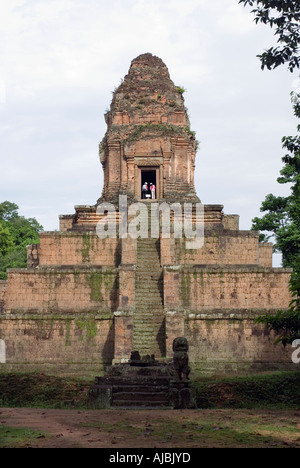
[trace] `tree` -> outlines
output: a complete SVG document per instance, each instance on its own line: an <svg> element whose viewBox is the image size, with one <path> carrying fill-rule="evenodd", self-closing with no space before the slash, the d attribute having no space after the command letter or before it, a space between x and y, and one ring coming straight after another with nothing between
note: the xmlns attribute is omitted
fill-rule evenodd
<svg viewBox="0 0 300 468"><path fill-rule="evenodd" d="M18 214L19 207L14 203L7 201L0 203L0 279L6 279L7 275L6 272L7 268L22 268L26 267L27 255L26 246L35 243L39 243L39 238L38 234L43 228L37 221L35 218L26 218Z"/></svg>
<svg viewBox="0 0 300 468"><path fill-rule="evenodd" d="M10 221L18 217L18 212L19 206L14 203L12 203L8 201L5 201L0 204L0 221Z"/></svg>
<svg viewBox="0 0 300 468"><path fill-rule="evenodd" d="M284 165L277 180L281 184L291 184L291 194L287 197L277 197L272 194L268 194L261 207L261 211L265 213L264 217L254 219L252 228L269 232L275 234L275 249L281 251L283 256L283 267L293 267L294 271L289 284L292 299L288 309L284 311L280 310L274 315L265 315L258 318L257 322L266 324L268 328L279 334L277 342L281 342L284 346L300 337L300 125L297 126L298 134L295 138L290 136L282 138L283 148L288 149L288 154L282 158ZM255 16L255 22L269 25L271 28L275 27L275 35L278 39L278 47L272 47L258 56L261 62L261 68L273 69L281 65L287 64L289 72L293 72L295 68L300 68L300 4L299 0L238 0L241 3L255 8L251 11ZM300 118L300 94L292 93L295 117ZM268 236L262 233L261 240L267 240Z"/></svg>
<svg viewBox="0 0 300 468"><path fill-rule="evenodd" d="M0 222L0 255L5 255L14 244L13 241L12 236L8 228L6 227Z"/></svg>
<svg viewBox="0 0 300 468"><path fill-rule="evenodd" d="M289 196L285 197L277 197L272 194L268 194L260 209L266 214L261 218L254 218L253 222L252 229L270 232L275 235L275 249L282 252L282 262L284 267L292 267L294 271L290 280L289 287L292 298L291 302L287 310L280 310L274 315L269 314L258 317L257 322L263 323L270 329L275 331L279 336L276 342L280 342L285 346L300 338L300 124L298 128L299 135L295 137L286 137L282 138L283 146L290 152L282 158L284 165L277 180L281 184L290 184L291 192ZM292 93L295 115L300 118L300 94ZM263 240L268 238L264 233Z"/></svg>
<svg viewBox="0 0 300 468"><path fill-rule="evenodd" d="M238 1L246 6L248 5L255 8L251 11L255 16L254 21L269 25L271 28L275 27L274 35L278 38L278 47L272 47L258 56L260 58L262 69L266 68L270 70L275 68L283 64L287 63L288 67L291 72L296 68L300 67L299 51L300 33L300 5L299 0L240 0Z"/></svg>
<svg viewBox="0 0 300 468"><path fill-rule="evenodd" d="M299 135L295 137L286 137L282 138L283 146L290 152L282 158L284 165L277 180L281 184L290 184L291 188L291 194L286 197L277 197L272 194L267 195L261 207L260 211L265 213L261 219L257 217L253 219L252 229L256 230L269 232L275 234L275 250L282 251L282 261L284 267L292 267L300 275L300 124L298 128ZM300 118L300 94L292 93L295 115ZM269 236L262 233L261 240L268 240Z"/></svg>
<svg viewBox="0 0 300 468"><path fill-rule="evenodd" d="M283 146L290 152L282 158L284 165L277 180L281 184L290 184L291 192L289 196L285 197L277 197L272 194L267 195L260 210L266 214L261 218L255 217L253 221L252 229L257 230L270 232L275 235L275 249L282 252L283 260L283 266L288 267L292 267L300 275L300 124L297 129L299 134L295 137L286 137L282 138ZM300 118L300 94L292 93L295 115ZM263 234L261 240L268 240L267 234Z"/></svg>

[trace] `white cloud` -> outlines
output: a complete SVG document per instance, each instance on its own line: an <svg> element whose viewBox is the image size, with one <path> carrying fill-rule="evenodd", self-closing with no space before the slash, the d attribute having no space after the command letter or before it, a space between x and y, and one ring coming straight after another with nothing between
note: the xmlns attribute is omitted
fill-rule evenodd
<svg viewBox="0 0 300 468"><path fill-rule="evenodd" d="M256 26L249 10L233 0L63 0L11 0L2 4L0 24L3 38L0 58L2 66L0 80L6 84L6 102L0 102L1 128L0 151L2 183L0 189L0 199L8 199L19 204L25 215L35 216L48 229L57 228L57 215L66 212L72 212L75 204L94 204L101 194L102 172L98 157L98 145L106 130L103 115L111 100L111 92L129 70L131 60L141 53L150 52L161 57L168 67L173 82L188 89L185 97L191 120L191 125L201 143L197 160L196 181L198 194L205 203L220 203L225 205L225 212L239 212L243 228L249 228L253 217L259 214L259 208L265 194L283 189L275 182L282 164L281 136L296 133L296 124L289 97L291 86L298 88L298 79L292 83L291 75L284 70L262 72L257 56L268 44L274 33L269 28Z"/></svg>
<svg viewBox="0 0 300 468"><path fill-rule="evenodd" d="M256 26L253 21L253 17L249 13L249 9L248 11L244 9L238 3L234 4L229 0L225 0L225 10L223 14L219 16L218 23L220 27L220 31L224 34L243 35L248 34L255 29Z"/></svg>

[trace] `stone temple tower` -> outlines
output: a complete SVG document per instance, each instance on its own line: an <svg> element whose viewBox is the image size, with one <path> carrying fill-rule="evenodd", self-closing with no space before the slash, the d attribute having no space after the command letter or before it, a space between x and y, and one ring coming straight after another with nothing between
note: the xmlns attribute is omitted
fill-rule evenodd
<svg viewBox="0 0 300 468"><path fill-rule="evenodd" d="M259 232L239 230L239 215L225 215L222 205L204 205L204 236L201 248L187 249L185 237L176 237L174 229L167 238L159 231L156 236L134 238L124 236L100 237L97 228L103 217L96 206L106 205L115 206L115 221L120 224L119 196L143 208L145 224L154 205L200 205L193 183L197 143L187 115L181 89L171 81L167 67L161 59L150 54L143 54L133 60L128 73L114 93L110 109L106 114L107 131L100 145L100 158L104 173L103 192L95 206L77 205L73 214L61 215L59 232L41 232L39 244L28 246L27 269L8 269L8 281L0 281L0 338L2 350L0 370L27 370L59 372L66 374L95 375L108 364L128 361L132 351L139 351L141 356L154 354L157 359L164 360L173 356L172 344L175 337L188 338L190 364L193 370L208 373L277 369L287 369L291 362L291 349L283 351L274 345L274 338L253 320L259 315L288 308L290 297L288 285L291 270L272 267L272 244L259 244ZM155 198L142 199L142 186L146 182L156 185Z"/></svg>
<svg viewBox="0 0 300 468"><path fill-rule="evenodd" d="M103 200L115 200L119 193L127 194L129 199L140 199L143 182L153 183L156 187L156 198L168 201L195 199L194 176L196 145L195 135L191 130L189 120L182 95L183 91L180 87L176 87L171 80L166 66L161 59L148 53L141 55L132 61L130 69L120 86L115 90L110 110L105 116L108 129L105 136L100 145L100 157L104 172Z"/></svg>

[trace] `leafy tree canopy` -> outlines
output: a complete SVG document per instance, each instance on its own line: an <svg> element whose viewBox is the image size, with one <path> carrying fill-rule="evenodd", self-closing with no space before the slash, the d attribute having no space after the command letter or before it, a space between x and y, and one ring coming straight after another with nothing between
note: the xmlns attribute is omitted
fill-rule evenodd
<svg viewBox="0 0 300 468"><path fill-rule="evenodd" d="M283 256L283 266L294 268L300 275L300 135L293 137L285 137L282 139L283 147L289 151L282 159L284 165L277 180L281 184L290 184L290 195L286 197L277 197L272 194L267 195L261 206L260 211L265 213L261 219L257 217L253 219L252 229L262 231L266 231L275 235L275 249L281 251ZM299 100L294 106L295 113L300 119L300 109L298 103L300 100L300 94L296 94ZM261 240L268 240L269 236L263 233ZM300 134L300 126L298 126L298 131ZM295 93L291 94L295 99Z"/></svg>
<svg viewBox="0 0 300 468"><path fill-rule="evenodd" d="M265 213L263 217L254 219L252 229L262 230L274 233L276 241L275 248L282 252L283 260L283 266L288 267L292 267L294 271L289 285L292 298L291 302L287 310L280 310L274 315L265 315L258 318L257 322L262 323L279 335L277 342L281 342L285 346L300 338L300 135L294 137L285 137L282 139L283 147L290 152L282 158L284 165L277 180L281 184L290 184L290 195L286 197L277 197L272 194L267 195L261 207L261 211ZM300 118L300 95L292 92L292 100L294 104L294 111L296 116ZM264 240L268 239L266 235L263 235ZM300 124L297 131L300 134Z"/></svg>
<svg viewBox="0 0 300 468"><path fill-rule="evenodd" d="M44 229L42 227L35 218L26 218L18 214L19 206L8 201L5 201L0 204L0 279L6 279L7 275L6 272L7 268L21 268L26 267L27 256L26 249L27 245L39 243L39 238L38 233Z"/></svg>
<svg viewBox="0 0 300 468"><path fill-rule="evenodd" d="M277 341L285 344L292 344L294 340L300 338L300 125L297 126L298 135L294 137L288 136L282 139L283 147L289 152L282 159L284 165L277 180L281 184L290 184L291 192L288 197L277 197L272 194L267 195L261 207L261 211L265 213L263 217L254 219L252 229L266 231L274 234L276 241L275 248L283 253L283 266L290 267L294 269L289 285L292 298L288 310L278 312L274 315L263 315L256 320L260 323L265 323L268 328L280 335ZM261 62L261 67L271 70L281 65L287 64L289 71L293 72L295 68L300 68L300 0L239 0L239 3L253 7L252 11L256 24L261 23L274 27L274 33L277 38L278 47L272 47L258 56ZM292 100L294 107L294 115L300 119L300 94L292 93ZM270 237L263 233L260 240L266 240Z"/></svg>
<svg viewBox="0 0 300 468"><path fill-rule="evenodd" d="M245 6L255 7L251 12L255 15L254 22L266 24L273 28L274 26L274 33L277 38L278 47L271 47L260 55L258 55L261 61L262 69L266 68L270 70L284 64L288 64L288 68L292 73L295 68L300 68L299 46L300 40L300 4L299 0L238 0Z"/></svg>

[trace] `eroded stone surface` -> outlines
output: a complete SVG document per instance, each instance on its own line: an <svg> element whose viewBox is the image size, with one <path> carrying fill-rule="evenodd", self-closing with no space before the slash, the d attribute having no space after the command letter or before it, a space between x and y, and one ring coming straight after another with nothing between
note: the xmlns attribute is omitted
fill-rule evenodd
<svg viewBox="0 0 300 468"><path fill-rule="evenodd" d="M115 90L110 110L105 117L108 128L105 136L100 145L100 157L104 171L104 186L102 199L116 201L119 192L125 193L131 198L141 198L141 188L143 177L143 171L149 170L155 171L156 198L171 200L187 198L188 200L195 199L194 174L196 147L195 133L191 131L189 119L185 108L182 88L175 86L171 79L167 68L161 59L150 54L143 54L133 60L128 73L119 87Z"/></svg>

